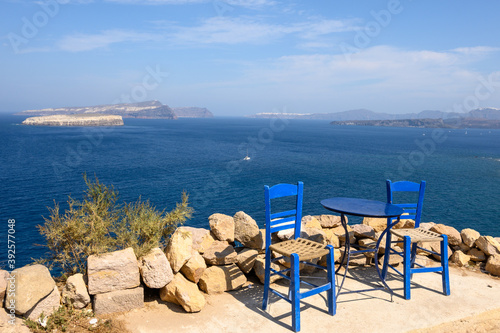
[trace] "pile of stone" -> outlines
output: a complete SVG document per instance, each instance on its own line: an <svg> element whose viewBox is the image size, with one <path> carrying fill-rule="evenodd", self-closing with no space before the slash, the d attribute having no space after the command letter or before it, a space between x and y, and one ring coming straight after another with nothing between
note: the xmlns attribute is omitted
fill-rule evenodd
<svg viewBox="0 0 500 333"><path fill-rule="evenodd" d="M427 223L421 223L420 227L434 232L448 236L448 251L450 263L455 264L460 267L466 267L477 268L493 275L500 276L500 237L481 236L479 232L469 228L459 231L453 227L442 224L437 224L433 222ZM376 235L375 239L385 227L386 223L385 219L364 218L363 225L353 226L353 229L362 228L366 229L366 226L372 227ZM417 262L426 266L433 266L438 264L440 257L436 255L429 254L429 252L417 250ZM438 253L440 252L440 242L417 244L422 247ZM416 223L412 220L402 220L393 228L413 228ZM361 243L365 241L362 239L357 240ZM356 238L360 237L359 233L356 233ZM396 246L402 246L402 242Z"/></svg>
<svg viewBox="0 0 500 333"><path fill-rule="evenodd" d="M215 294L237 289L247 284L247 275L254 274L263 284L264 278L264 263L265 229L260 229L253 218L241 211L232 216L216 213L209 217L210 230L202 228L180 227L173 233L168 245L164 250L156 248L143 257L137 258L131 248L88 258L88 275L77 274L68 278L64 287L59 291L47 268L41 265L28 266L15 270L10 275L5 271L0 271L0 301L5 297L4 308L16 314L35 320L43 313L48 316L62 303L69 304L79 309L87 307L91 302L96 315L126 311L144 306L144 288L156 289L162 301L180 305L187 312L200 312L206 304L206 294ZM375 245L386 225L386 219L364 218L363 223L350 226L346 235L339 216L329 215L303 216L301 236L324 244L331 244L335 249L335 259L337 263L341 260L347 236L352 243L369 247ZM430 222L420 224L424 228L448 235L450 262L459 266L477 266L494 275L500 276L500 245L498 237L482 236L471 228L458 232L455 228ZM416 262L426 266L439 265L438 258L419 250ZM351 256L350 265L372 265L373 253ZM294 237L290 232L282 231L273 235L273 243ZM395 228L414 228L414 220L402 220ZM439 242L422 245L439 253ZM402 261L400 256L395 255L390 258L391 265L399 265ZM379 251L379 263L383 260L385 243L382 239ZM289 266L289 262L282 261L273 264L278 269ZM316 268L306 265L303 269L307 274ZM9 293L9 288L14 289L16 293Z"/></svg>

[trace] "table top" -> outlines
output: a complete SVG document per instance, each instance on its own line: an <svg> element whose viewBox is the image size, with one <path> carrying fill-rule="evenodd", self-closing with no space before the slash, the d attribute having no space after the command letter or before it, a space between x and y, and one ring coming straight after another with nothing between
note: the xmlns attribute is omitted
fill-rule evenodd
<svg viewBox="0 0 500 333"><path fill-rule="evenodd" d="M397 217L404 213L402 208L392 204L385 203L380 201L355 198L335 197L333 198L325 199L320 202L327 209L338 213L357 216L368 217L375 217L382 218Z"/></svg>

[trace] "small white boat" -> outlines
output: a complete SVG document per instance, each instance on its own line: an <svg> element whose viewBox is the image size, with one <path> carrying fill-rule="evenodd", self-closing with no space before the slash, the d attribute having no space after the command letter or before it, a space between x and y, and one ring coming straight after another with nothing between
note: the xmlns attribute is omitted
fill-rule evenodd
<svg viewBox="0 0 500 333"><path fill-rule="evenodd" d="M248 151L247 149L247 153L246 156L242 159L245 160L250 160L251 159L248 155Z"/></svg>

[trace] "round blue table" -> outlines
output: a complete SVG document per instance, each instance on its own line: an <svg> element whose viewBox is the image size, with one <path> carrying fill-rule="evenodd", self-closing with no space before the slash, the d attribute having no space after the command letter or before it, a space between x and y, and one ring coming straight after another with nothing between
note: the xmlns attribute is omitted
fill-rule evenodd
<svg viewBox="0 0 500 333"><path fill-rule="evenodd" d="M347 260L342 281L338 289L337 296L339 295L347 274L349 264L350 254L373 252L374 256L375 266L380 279L384 287L374 289L387 289L391 294L391 302L393 293L385 281L380 270L378 262L378 252L381 240L386 233L395 225L400 221L400 217L404 212L402 208L395 205L373 200L355 198L336 197L322 200L321 203L326 209L341 214L341 223L344 228L346 241L344 255L343 253L339 267L336 272L338 273L344 261L347 252ZM374 249L368 249L355 251L351 251L350 239L345 215L379 218L388 218L387 226L379 238ZM384 267L387 263L390 256L384 256ZM369 290L358 290L353 292L363 292ZM393 217L398 220L391 223Z"/></svg>

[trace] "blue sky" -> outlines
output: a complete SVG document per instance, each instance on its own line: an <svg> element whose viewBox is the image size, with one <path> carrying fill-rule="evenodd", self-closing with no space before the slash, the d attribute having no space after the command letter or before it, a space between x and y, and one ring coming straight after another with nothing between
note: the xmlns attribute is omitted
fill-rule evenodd
<svg viewBox="0 0 500 333"><path fill-rule="evenodd" d="M399 113L418 112L422 110L465 111L477 107L500 107L500 1L428 0L359 0L286 1L272 0L52 0L45 1L5 0L0 3L0 112L16 112L28 109L134 102L156 99L170 106L205 106L218 116L239 116L261 112L334 112L364 108L378 112Z"/></svg>

